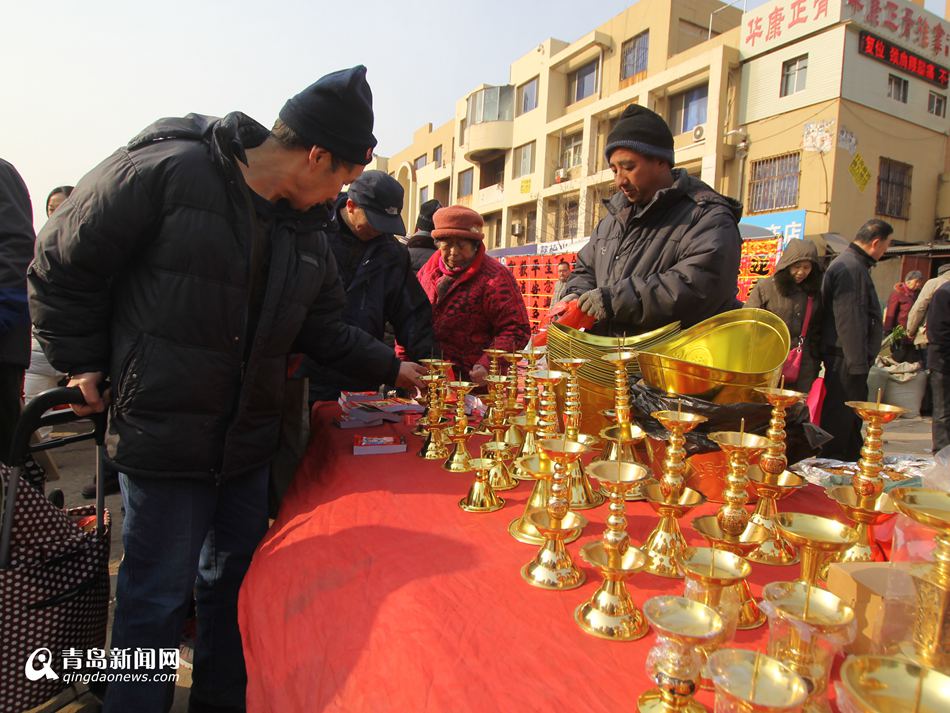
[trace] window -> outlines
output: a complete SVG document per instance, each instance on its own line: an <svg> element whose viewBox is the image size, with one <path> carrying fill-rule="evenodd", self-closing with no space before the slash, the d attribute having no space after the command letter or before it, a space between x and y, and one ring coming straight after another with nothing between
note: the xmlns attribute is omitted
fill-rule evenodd
<svg viewBox="0 0 950 713"><path fill-rule="evenodd" d="M938 117L942 118L946 117L947 96L932 91L929 92L928 105L928 112Z"/></svg>
<svg viewBox="0 0 950 713"><path fill-rule="evenodd" d="M569 169L581 165L583 137L582 132L578 132L562 138L561 163L559 167Z"/></svg>
<svg viewBox="0 0 950 713"><path fill-rule="evenodd" d="M514 152L514 177L516 178L534 173L534 153L535 143L532 142L516 148Z"/></svg>
<svg viewBox="0 0 950 713"><path fill-rule="evenodd" d="M750 185L750 213L762 212L797 206L798 200L800 173L800 152L794 152L752 162Z"/></svg>
<svg viewBox="0 0 950 713"><path fill-rule="evenodd" d="M557 232L558 240L572 239L576 237L578 222L579 202L578 198L569 198L560 205L559 223Z"/></svg>
<svg viewBox="0 0 950 713"><path fill-rule="evenodd" d="M460 198L472 195L473 191L473 169L471 168L464 171L459 174L459 184L458 195Z"/></svg>
<svg viewBox="0 0 950 713"><path fill-rule="evenodd" d="M596 90L597 78L597 60L594 60L569 75L569 93L568 102L571 103L579 101L593 94Z"/></svg>
<svg viewBox="0 0 950 713"><path fill-rule="evenodd" d="M905 219L909 217L910 198L912 174L912 166L886 158L880 157L876 203L876 214Z"/></svg>
<svg viewBox="0 0 950 713"><path fill-rule="evenodd" d="M538 101L538 78L536 77L531 80L519 86L517 90L517 115L522 115L536 108Z"/></svg>
<svg viewBox="0 0 950 713"><path fill-rule="evenodd" d="M432 161L437 167L441 165L442 161L442 146L440 145L433 149Z"/></svg>
<svg viewBox="0 0 950 713"><path fill-rule="evenodd" d="M499 86L487 87L470 95L467 100L467 112L466 116L469 126L486 122L497 121L508 121L512 120L513 104L513 86Z"/></svg>
<svg viewBox="0 0 950 713"><path fill-rule="evenodd" d="M671 112L671 129L674 134L691 132L697 126L706 123L708 85L703 85L672 96L670 100Z"/></svg>
<svg viewBox="0 0 950 713"><path fill-rule="evenodd" d="M902 78L895 75L889 75L888 84L888 97L894 99L903 103L907 103L908 99L908 88L909 84L908 80Z"/></svg>
<svg viewBox="0 0 950 713"><path fill-rule="evenodd" d="M780 96L784 97L804 90L806 85L806 80L808 60L808 56L804 55L784 62L782 66L782 75Z"/></svg>
<svg viewBox="0 0 950 713"><path fill-rule="evenodd" d="M415 159L414 164L414 169L418 170L425 166L427 162L427 155L423 154Z"/></svg>
<svg viewBox="0 0 950 713"><path fill-rule="evenodd" d="M649 32L646 31L629 40L622 45L621 58L621 79L627 79L643 72L647 71L649 38Z"/></svg>
<svg viewBox="0 0 950 713"><path fill-rule="evenodd" d="M420 205L426 202L429 197L429 193L428 186L427 186L420 189L419 197L419 201Z"/></svg>

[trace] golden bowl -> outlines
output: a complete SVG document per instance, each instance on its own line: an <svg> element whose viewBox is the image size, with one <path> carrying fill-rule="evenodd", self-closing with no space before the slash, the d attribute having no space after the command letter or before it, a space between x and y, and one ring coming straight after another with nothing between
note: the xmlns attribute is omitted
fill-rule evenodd
<svg viewBox="0 0 950 713"><path fill-rule="evenodd" d="M890 495L895 505L901 512L917 522L940 531L950 530L950 493L934 489L916 488L898 488L891 491Z"/></svg>
<svg viewBox="0 0 950 713"><path fill-rule="evenodd" d="M636 547L630 545L618 561L617 556L606 548L602 540L597 540L584 545L580 550L580 555L583 560L592 566L601 569L609 568L613 570L619 570L629 574L641 570L648 560L647 556Z"/></svg>
<svg viewBox="0 0 950 713"><path fill-rule="evenodd" d="M859 496L851 485L842 485L828 489L826 492L831 499L835 501L848 517L857 522L874 525L882 524L897 513L897 509L889 494L883 493L873 500Z"/></svg>
<svg viewBox="0 0 950 713"><path fill-rule="evenodd" d="M652 626L662 635L676 639L699 643L717 638L722 634L723 624L721 616L713 609L703 604L679 596L659 595L648 599L643 606L643 613Z"/></svg>
<svg viewBox="0 0 950 713"><path fill-rule="evenodd" d="M830 632L850 624L854 618L854 611L837 596L824 589L808 585L801 581L768 583L762 590L762 600L772 602L780 617L795 622L803 622L822 632ZM806 608L807 597L807 617L805 612Z"/></svg>
<svg viewBox="0 0 950 713"><path fill-rule="evenodd" d="M769 535L769 530L762 526L755 524L750 520L745 529L739 536L731 536L724 532L719 523L716 515L708 515L695 518L692 522L693 529L711 543L721 544L725 547L748 551L749 552L767 539Z"/></svg>
<svg viewBox="0 0 950 713"><path fill-rule="evenodd" d="M889 423L897 418L907 411L904 408L887 404L865 401L846 401L845 405L855 410L858 415L864 420L876 419L880 423L884 424Z"/></svg>
<svg viewBox="0 0 950 713"><path fill-rule="evenodd" d="M761 402L765 398L754 390L759 387L772 386L778 378L789 351L790 338L787 327L779 317L765 310L753 309L737 309L709 318L648 349L639 349L638 362L644 381L652 387L663 391L694 396L716 403Z"/></svg>
<svg viewBox="0 0 950 713"><path fill-rule="evenodd" d="M775 520L776 526L782 535L793 545L797 547L806 546L819 551L830 552L842 550L855 543L859 534L855 529L831 519L815 515L790 512L779 513Z"/></svg>
<svg viewBox="0 0 950 713"><path fill-rule="evenodd" d="M856 711L863 713L945 713L950 710L950 676L896 657L868 656L849 656L839 670L845 695Z"/></svg>
<svg viewBox="0 0 950 713"><path fill-rule="evenodd" d="M753 711L759 713L789 709L800 710L808 695L809 690L803 678L776 659L756 652L737 649L725 649L712 653L707 662L707 670L717 690L717 710L720 706L718 700L721 690L726 696L738 699L743 703L736 709Z"/></svg>
<svg viewBox="0 0 950 713"><path fill-rule="evenodd" d="M688 547L683 553L677 564L682 571L688 576L704 583L722 586L728 586L744 579L751 573L751 566L748 561L741 557L732 553L707 547Z"/></svg>
<svg viewBox="0 0 950 713"><path fill-rule="evenodd" d="M588 476L606 484L635 484L652 477L651 472L644 466L634 463L628 463L616 461L605 461L601 460L592 462L586 466L585 471Z"/></svg>

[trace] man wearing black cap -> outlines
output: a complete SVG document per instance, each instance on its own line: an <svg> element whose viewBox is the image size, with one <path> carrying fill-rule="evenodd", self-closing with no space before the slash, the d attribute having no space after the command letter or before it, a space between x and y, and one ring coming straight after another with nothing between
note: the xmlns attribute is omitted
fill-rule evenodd
<svg viewBox="0 0 950 713"><path fill-rule="evenodd" d="M687 327L716 314L739 306L736 296L741 246L737 223L741 215L741 206L680 169L674 169L673 137L663 118L643 106L629 105L608 137L605 152L618 192L604 204L610 214L599 222L588 244L579 252L564 300L577 299L580 309L597 319L594 330L602 334L640 334L677 320Z"/></svg>
<svg viewBox="0 0 950 713"><path fill-rule="evenodd" d="M374 148L372 97L363 66L329 74L287 101L272 132L240 112L217 118L195 114L158 120L90 172L42 230L28 277L34 330L51 364L82 390L88 405L77 412L109 411L106 455L119 475L125 514L123 526L124 557L118 576L111 651L176 649L190 599L196 599L198 628L190 702L190 711L243 711L246 675L237 618L237 594L254 549L265 532L269 464L277 448L288 352L305 352L323 364L376 381L409 386L418 382L419 366L398 361L392 350L342 319L346 298L324 233L330 220L325 205L361 173ZM103 709L106 713L168 711L175 690L171 681L110 682ZM107 374L112 390L99 393ZM136 674L161 673L137 667Z"/></svg>
<svg viewBox="0 0 950 713"><path fill-rule="evenodd" d="M401 217L404 192L399 182L382 171L373 170L365 172L350 185L347 192L340 194L335 206L335 220L327 234L347 297L344 319L348 324L359 327L377 339L383 339L387 322L391 325L397 342L411 361L431 357L435 351L430 302L418 282L410 263L409 252L393 236L405 234L405 226ZM301 372L310 378L309 402L338 399L341 390L353 391L375 389L380 385L361 377L348 376L337 371L319 367L312 359L306 357Z"/></svg>
<svg viewBox="0 0 950 713"><path fill-rule="evenodd" d="M410 254L413 270L417 273L436 250L435 242L430 232L434 229L433 215L443 205L436 199L430 199L421 205L415 226L415 232L409 239L407 245Z"/></svg>

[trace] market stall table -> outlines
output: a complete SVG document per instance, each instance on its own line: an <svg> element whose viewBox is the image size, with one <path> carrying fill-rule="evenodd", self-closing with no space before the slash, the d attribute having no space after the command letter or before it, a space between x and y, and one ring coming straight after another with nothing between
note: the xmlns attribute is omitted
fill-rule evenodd
<svg viewBox="0 0 950 713"><path fill-rule="evenodd" d="M584 634L574 621L574 609L588 599L600 583L600 575L577 556L581 545L602 535L607 505L583 513L590 521L581 539L567 547L588 578L581 588L560 593L533 588L522 580L519 569L535 555L536 547L518 543L506 532L509 521L522 513L531 484L500 494L508 502L502 510L486 514L467 514L456 505L468 489L473 474L454 475L415 455L421 442L402 423L354 432L406 436L410 451L401 455L352 456L353 430L341 430L331 425L340 408L331 402L314 408L312 441L275 522L256 553L240 594L239 615L248 670L247 709L252 713L306 711L506 711L567 710L600 711L635 710L637 696L652 686L645 670L645 658L656 637L652 632L636 642L612 642ZM684 581L640 573L629 579L629 588L639 607L654 594L683 594ZM839 516L837 509L817 488L810 486L782 501L781 509ZM647 503L629 503L626 511L632 544L640 545L658 521ZM767 582L797 578L799 566L773 567L753 564L750 580L756 597ZM737 632L733 646L764 651L768 627ZM689 544L706 545L686 520L682 526ZM714 513L718 505L708 504L694 510L693 517ZM699 692L697 699L711 707L712 693ZM473 439L473 454L485 438Z"/></svg>

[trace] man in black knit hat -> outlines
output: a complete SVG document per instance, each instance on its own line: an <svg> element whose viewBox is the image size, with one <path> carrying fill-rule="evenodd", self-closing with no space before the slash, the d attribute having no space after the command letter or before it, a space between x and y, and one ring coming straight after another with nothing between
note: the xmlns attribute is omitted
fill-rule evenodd
<svg viewBox="0 0 950 713"><path fill-rule="evenodd" d="M123 529L124 557L118 576L111 652L177 650L188 603L195 597L198 627L189 711L243 711L246 675L237 618L238 591L254 550L266 530L268 468L277 448L289 352L305 352L322 364L380 383L417 386L420 366L399 361L392 350L342 319L345 297L324 232L329 218L326 204L370 162L374 148L372 95L362 66L328 74L287 101L272 131L237 111L220 119L196 114L159 120L110 156L83 179L41 232L29 274L30 306L38 338L51 364L82 390L88 405L76 410L82 414L109 409L107 456L119 476L125 514ZM105 713L167 711L175 689L172 681L110 682L103 707ZM169 673L136 665L137 674ZM107 374L112 391L99 394Z"/></svg>
<svg viewBox="0 0 950 713"><path fill-rule="evenodd" d="M407 246L409 250L413 271L418 272L421 268L436 251L435 244L430 232L434 229L433 215L443 205L436 199L430 199L421 205L415 226L415 231L408 241Z"/></svg>
<svg viewBox="0 0 950 713"><path fill-rule="evenodd" d="M601 334L639 334L678 320L685 328L716 314L740 306L736 298L741 246L738 224L742 206L680 169L674 169L673 136L662 117L640 105L629 105L608 137L605 152L618 192L605 203L609 214L597 225L588 244L578 254L576 266L566 289L565 300L577 299L581 309L598 320L593 330Z"/></svg>

